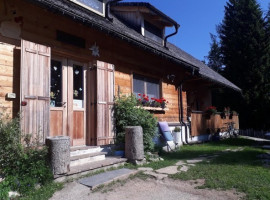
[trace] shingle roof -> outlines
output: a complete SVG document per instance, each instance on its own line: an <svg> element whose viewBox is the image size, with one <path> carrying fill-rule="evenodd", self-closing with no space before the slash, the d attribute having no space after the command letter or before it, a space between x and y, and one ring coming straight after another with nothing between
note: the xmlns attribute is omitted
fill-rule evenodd
<svg viewBox="0 0 270 200"><path fill-rule="evenodd" d="M167 48L163 47L162 45L148 38L143 36L134 30L128 27L122 22L114 16L114 20L111 22L103 17L96 14L70 1L64 0L27 0L38 5L42 6L55 12L58 12L71 18L76 21L80 22L105 32L139 46L146 50L148 50L160 56L165 57L189 69L196 70L198 71L199 75L214 82L233 89L241 92L241 89L232 83L197 59L185 52L179 48L172 44L168 43Z"/></svg>

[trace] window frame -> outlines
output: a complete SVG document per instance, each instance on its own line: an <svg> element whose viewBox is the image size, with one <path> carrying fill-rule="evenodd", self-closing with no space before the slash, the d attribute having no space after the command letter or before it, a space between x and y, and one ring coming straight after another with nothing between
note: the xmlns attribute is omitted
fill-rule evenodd
<svg viewBox="0 0 270 200"><path fill-rule="evenodd" d="M158 99L162 98L162 82L160 78L154 77L149 76L136 73L132 73L132 80L131 78L132 86L132 94L134 94L134 77L138 76L139 78L143 79L144 87L144 93L141 94L146 94L148 96L149 94L147 92L147 82L153 81L157 81L158 89L159 90L158 93L159 96L154 98L158 98Z"/></svg>
<svg viewBox="0 0 270 200"><path fill-rule="evenodd" d="M104 17L105 17L105 4L104 0L100 0L102 1L102 11L103 9L102 13L97 10L96 10L93 8L82 3L77 0L69 0L72 2L91 11L95 13ZM97 1L99 0L94 0Z"/></svg>

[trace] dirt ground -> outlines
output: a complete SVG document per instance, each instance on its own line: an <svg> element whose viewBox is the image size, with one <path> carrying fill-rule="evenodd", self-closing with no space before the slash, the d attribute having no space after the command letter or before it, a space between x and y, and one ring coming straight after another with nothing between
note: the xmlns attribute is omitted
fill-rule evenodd
<svg viewBox="0 0 270 200"><path fill-rule="evenodd" d="M161 180L157 180L152 178L148 178L144 180L137 178L133 179L130 179L125 182L119 182L105 187L95 192L91 191L88 187L82 185L75 181L72 182L65 185L64 189L55 193L51 200L72 200L76 199L85 200L149 200L181 200L179 199L188 200L233 200L242 199L244 195L231 190L229 191L221 191L205 189L194 189L198 186L203 185L204 181L203 180L189 181L185 181L173 180L168 178Z"/></svg>

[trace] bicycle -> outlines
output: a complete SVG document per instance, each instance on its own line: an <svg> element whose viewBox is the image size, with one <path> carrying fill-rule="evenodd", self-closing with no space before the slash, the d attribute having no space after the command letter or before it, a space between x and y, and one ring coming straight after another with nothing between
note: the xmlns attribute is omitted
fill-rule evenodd
<svg viewBox="0 0 270 200"><path fill-rule="evenodd" d="M225 130L225 134L224 132L223 137L228 138L237 138L239 134L239 133L238 129L235 129L234 126L235 123L233 122L226 122L228 123L223 123L227 125L225 128L226 128Z"/></svg>

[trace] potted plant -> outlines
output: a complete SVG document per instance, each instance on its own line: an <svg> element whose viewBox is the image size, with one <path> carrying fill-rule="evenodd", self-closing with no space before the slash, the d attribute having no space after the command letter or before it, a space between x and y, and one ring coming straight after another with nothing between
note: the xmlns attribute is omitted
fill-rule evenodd
<svg viewBox="0 0 270 200"><path fill-rule="evenodd" d="M224 107L224 109L222 113L220 114L222 119L226 119L226 117L230 115L230 107Z"/></svg>
<svg viewBox="0 0 270 200"><path fill-rule="evenodd" d="M236 111L232 111L229 116L229 119L232 119L234 115L235 116L238 116L238 113Z"/></svg>
<svg viewBox="0 0 270 200"><path fill-rule="evenodd" d="M181 140L181 127L177 126L173 129L173 133L174 141L177 145L181 145L182 141Z"/></svg>
<svg viewBox="0 0 270 200"><path fill-rule="evenodd" d="M210 119L210 116L216 114L217 112L217 110L215 106L210 106L208 107L207 107L205 111L205 115L207 119Z"/></svg>

